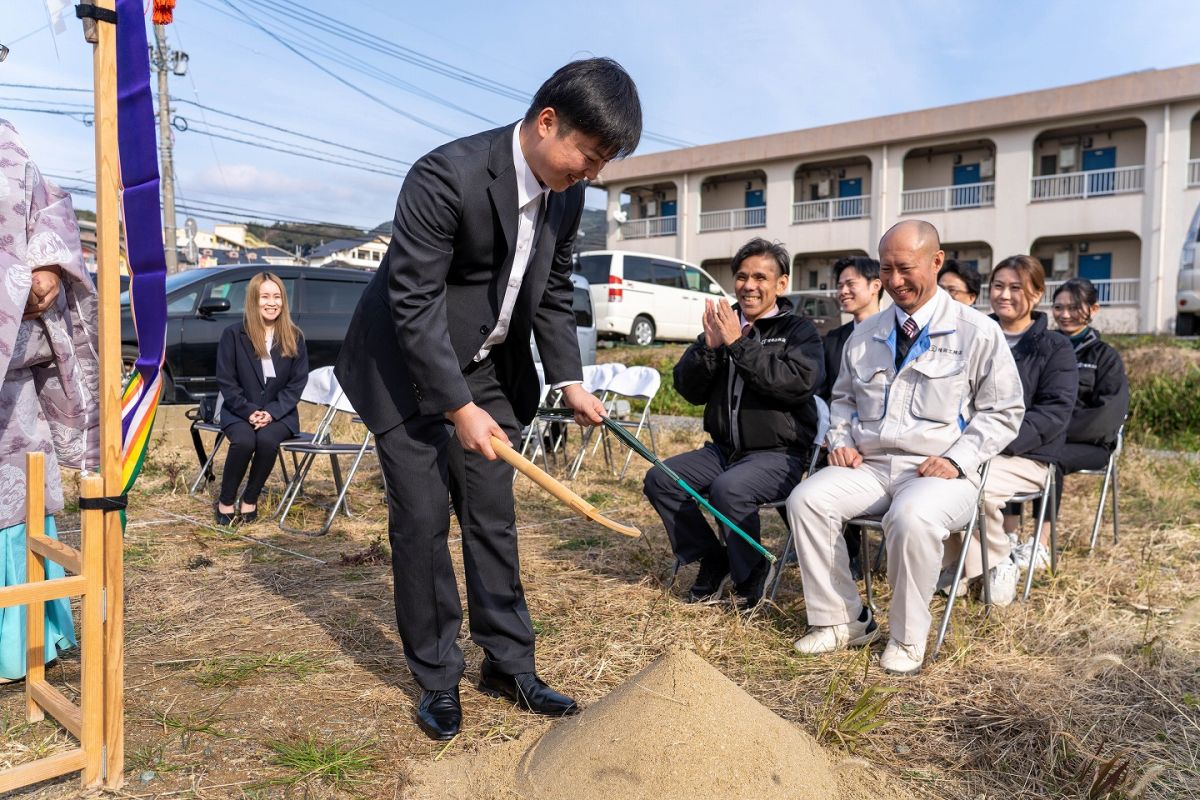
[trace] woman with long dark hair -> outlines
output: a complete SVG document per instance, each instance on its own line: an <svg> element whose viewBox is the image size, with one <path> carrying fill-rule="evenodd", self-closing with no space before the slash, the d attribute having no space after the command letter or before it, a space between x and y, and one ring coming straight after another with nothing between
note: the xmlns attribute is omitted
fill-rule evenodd
<svg viewBox="0 0 1200 800"><path fill-rule="evenodd" d="M223 400L221 415L222 430L229 443L215 515L218 524L229 525L239 516L244 523L256 521L258 498L277 457L280 443L299 434L298 402L308 377L308 357L302 333L291 320L284 283L272 273L262 272L251 278L247 289L243 320L228 327L222 334L217 353L217 378ZM237 493L249 466L249 474L239 507L235 508Z"/></svg>

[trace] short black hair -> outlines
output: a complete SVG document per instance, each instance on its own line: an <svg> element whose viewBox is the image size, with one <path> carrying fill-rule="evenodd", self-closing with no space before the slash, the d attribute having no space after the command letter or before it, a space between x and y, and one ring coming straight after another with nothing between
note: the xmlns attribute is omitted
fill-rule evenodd
<svg viewBox="0 0 1200 800"><path fill-rule="evenodd" d="M731 263L731 272L736 274L742 264L747 258L759 256L768 256L774 260L781 276L790 275L790 257L785 247L780 242L770 242L760 237L756 237L743 244L735 254Z"/></svg>
<svg viewBox="0 0 1200 800"><path fill-rule="evenodd" d="M642 109L636 85L622 66L611 58L592 58L571 62L558 69L536 92L523 121L530 124L545 108L553 108L558 118L561 133L577 130L588 136L596 138L603 151L610 159L628 156L637 148L642 132Z"/></svg>
<svg viewBox="0 0 1200 800"><path fill-rule="evenodd" d="M964 283L968 292L978 297L982 287L982 277L977 269L969 265L961 263L954 259L946 259L938 273L938 281L944 274L951 274L960 278Z"/></svg>
<svg viewBox="0 0 1200 800"><path fill-rule="evenodd" d="M848 268L854 268L868 283L872 280L878 280L880 276L880 266L878 261L865 256L844 256L835 261L832 268L832 275L835 288L840 279L841 273ZM877 298L882 299L884 289L881 284Z"/></svg>

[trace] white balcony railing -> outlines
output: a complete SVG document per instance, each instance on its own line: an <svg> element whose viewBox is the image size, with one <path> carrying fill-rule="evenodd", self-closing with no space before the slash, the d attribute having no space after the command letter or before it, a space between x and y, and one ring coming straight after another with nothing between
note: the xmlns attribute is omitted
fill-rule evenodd
<svg viewBox="0 0 1200 800"><path fill-rule="evenodd" d="M623 239L636 239L666 236L672 236L677 234L677 217L673 215L662 217L651 217L626 221L620 224L620 231Z"/></svg>
<svg viewBox="0 0 1200 800"><path fill-rule="evenodd" d="M704 232L764 227L766 223L766 206L749 208L733 209L717 211L701 212L699 216L699 231Z"/></svg>
<svg viewBox="0 0 1200 800"><path fill-rule="evenodd" d="M1031 194L1031 201L1036 202L1065 199L1076 199L1127 193L1142 192L1144 183L1144 166L1134 166L1034 177L1032 181Z"/></svg>
<svg viewBox="0 0 1200 800"><path fill-rule="evenodd" d="M1193 159L1188 162L1187 185L1189 188L1196 187L1200 187L1200 159Z"/></svg>
<svg viewBox="0 0 1200 800"><path fill-rule="evenodd" d="M1100 306L1136 306L1139 302L1139 288L1141 280L1137 278L1123 278L1091 281L1098 293ZM1046 290L1039 307L1043 311L1052 305L1054 292L1066 281L1063 280L1049 280L1045 282ZM985 283L976 302L977 309L990 313L990 302L988 288Z"/></svg>
<svg viewBox="0 0 1200 800"><path fill-rule="evenodd" d="M800 224L864 218L869 216L870 197L865 196L856 196L794 203L792 209L792 224Z"/></svg>
<svg viewBox="0 0 1200 800"><path fill-rule="evenodd" d="M993 206L995 194L995 183L987 182L902 191L902 213L916 213L936 211L944 211Z"/></svg>

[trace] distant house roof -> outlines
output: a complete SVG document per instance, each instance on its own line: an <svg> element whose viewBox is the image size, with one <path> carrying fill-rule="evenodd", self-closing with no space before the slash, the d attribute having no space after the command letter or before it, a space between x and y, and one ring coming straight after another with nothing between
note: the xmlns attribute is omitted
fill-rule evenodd
<svg viewBox="0 0 1200 800"><path fill-rule="evenodd" d="M373 238L364 238L362 239L339 239L330 241L312 249L308 256L311 259L317 259L327 257L339 252L351 249L360 245L373 241Z"/></svg>

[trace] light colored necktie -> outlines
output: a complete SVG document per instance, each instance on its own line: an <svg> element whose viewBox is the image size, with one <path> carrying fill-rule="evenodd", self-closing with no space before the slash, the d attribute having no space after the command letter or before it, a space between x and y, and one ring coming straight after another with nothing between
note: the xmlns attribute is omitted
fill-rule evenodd
<svg viewBox="0 0 1200 800"><path fill-rule="evenodd" d="M911 316L904 323L902 327L903 333L910 341L916 336L918 329L916 322Z"/></svg>

